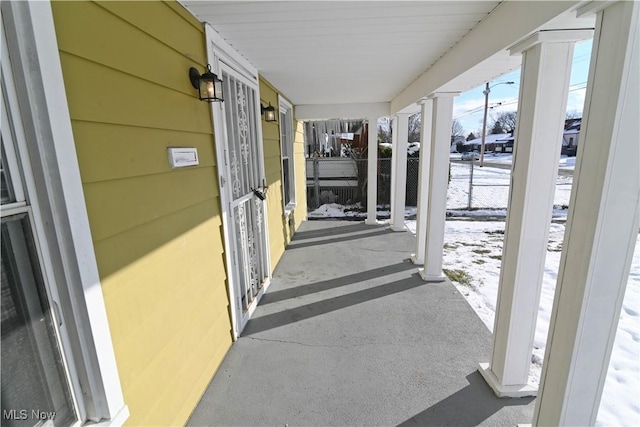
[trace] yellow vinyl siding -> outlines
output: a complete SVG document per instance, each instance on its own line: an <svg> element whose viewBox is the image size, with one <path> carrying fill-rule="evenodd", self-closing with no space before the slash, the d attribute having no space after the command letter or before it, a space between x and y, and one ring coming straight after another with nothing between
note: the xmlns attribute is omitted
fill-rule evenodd
<svg viewBox="0 0 640 427"><path fill-rule="evenodd" d="M206 44L202 25L175 2L52 2L52 6L78 158L99 272L125 401L131 413L126 425L180 425L186 422L231 344L230 324L215 155L210 105L199 100L187 77L190 66L203 70L206 64ZM197 147L199 166L171 170L168 163L167 146Z"/></svg>
<svg viewBox="0 0 640 427"><path fill-rule="evenodd" d="M216 181L215 169L211 167L207 168L187 168L170 173L150 175L84 184L84 191L88 209L89 217L99 217L105 211L110 213L92 228L92 236L97 241L134 228L179 211L193 207L209 199L217 198L217 190L211 186L202 184Z"/></svg>
<svg viewBox="0 0 640 427"><path fill-rule="evenodd" d="M294 132L294 150L295 196L296 206L292 214L294 221L294 226L289 226L289 217L285 217L283 201L282 169L280 119L278 100L279 91L265 79L260 76L260 95L262 104L266 107L269 103L276 107L278 122L266 122L262 117L262 127L264 146L264 154L265 172L268 185L268 220L270 244L270 251L272 267L276 265L292 237L293 231L299 227L300 223L306 219L306 186L303 133L302 123L293 120Z"/></svg>
<svg viewBox="0 0 640 427"><path fill-rule="evenodd" d="M77 154L81 173L84 184L93 183L116 179L123 179L166 172L167 164L166 147L168 142L175 141L176 145L188 146L197 148L200 162L199 167L215 167L215 154L210 134L190 133L160 129L79 121L75 120L73 129L76 139L80 139L85 142L77 147ZM137 160L147 157L144 163ZM137 141L133 145L130 141ZM115 170L114 165L119 166Z"/></svg>
<svg viewBox="0 0 640 427"><path fill-rule="evenodd" d="M195 97L195 88L190 95L112 68L68 54L64 50L61 54L61 59L68 99L74 100L69 106L72 119L75 120L190 132L205 133L209 134L212 128L210 116L202 113L209 109ZM188 82L188 66L198 65L186 62L174 65L185 72L175 76Z"/></svg>

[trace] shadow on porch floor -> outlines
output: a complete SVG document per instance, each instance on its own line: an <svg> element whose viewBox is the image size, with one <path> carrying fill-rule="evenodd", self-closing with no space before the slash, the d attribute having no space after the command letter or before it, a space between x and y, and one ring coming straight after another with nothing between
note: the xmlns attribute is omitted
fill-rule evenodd
<svg viewBox="0 0 640 427"><path fill-rule="evenodd" d="M313 425L401 425L405 426L454 425L514 425L532 421L533 399L497 399L476 371L478 363L489 361L492 335L451 283L425 284L408 258L415 244L412 233L393 233L385 226L367 226L346 221L312 221L303 224L275 270L272 284L241 337L232 347L187 424L193 426L234 425Z"/></svg>

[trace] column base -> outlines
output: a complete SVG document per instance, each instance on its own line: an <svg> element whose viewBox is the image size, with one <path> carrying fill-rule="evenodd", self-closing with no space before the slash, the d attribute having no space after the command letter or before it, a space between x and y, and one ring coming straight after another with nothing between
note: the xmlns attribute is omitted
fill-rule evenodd
<svg viewBox="0 0 640 427"><path fill-rule="evenodd" d="M431 275L427 274L424 268L419 268L418 272L422 279L426 282L442 282L446 280L446 276L442 275Z"/></svg>
<svg viewBox="0 0 640 427"><path fill-rule="evenodd" d="M404 227L404 223L402 226L392 225L391 225L390 229L395 232L403 232L407 231L405 225Z"/></svg>
<svg viewBox="0 0 640 427"><path fill-rule="evenodd" d="M493 391L496 396L500 398L512 398L533 397L537 397L538 388L532 384L512 385L507 386L500 384L495 374L491 371L489 363L479 363L479 367L478 371Z"/></svg>
<svg viewBox="0 0 640 427"><path fill-rule="evenodd" d="M377 219L371 219L367 218L366 220L365 218L365 225L378 225Z"/></svg>
<svg viewBox="0 0 640 427"><path fill-rule="evenodd" d="M411 254L411 258L410 256L411 262L415 265L424 265L424 263L423 261L418 259L416 255L417 254Z"/></svg>

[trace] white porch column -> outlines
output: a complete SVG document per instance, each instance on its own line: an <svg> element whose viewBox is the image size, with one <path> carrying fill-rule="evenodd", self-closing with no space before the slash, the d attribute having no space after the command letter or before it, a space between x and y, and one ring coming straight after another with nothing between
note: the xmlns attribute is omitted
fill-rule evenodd
<svg viewBox="0 0 640 427"><path fill-rule="evenodd" d="M365 225L377 225L376 212L377 214L377 186L378 164L377 128L377 118L373 117L368 117L368 162L367 195L367 217L365 221Z"/></svg>
<svg viewBox="0 0 640 427"><path fill-rule="evenodd" d="M396 173L396 164L394 155L397 148L397 131L393 130L397 128L397 116L393 116L390 120L392 141L392 148L391 175L390 200L391 207L390 210L390 224L394 224L394 214L393 203L395 196L395 188L394 184Z"/></svg>
<svg viewBox="0 0 640 427"><path fill-rule="evenodd" d="M591 37L592 30L575 31L548 31L536 33L512 48L511 54L523 54L515 145L500 278L493 336L493 349L490 363L481 363L479 371L498 396L520 397L537 395L537 387L528 383L528 379L547 247L549 228L551 221L573 54L575 41Z"/></svg>
<svg viewBox="0 0 640 427"><path fill-rule="evenodd" d="M636 2L615 2L598 12L582 124L583 136L580 141L568 216L540 388L534 415L534 425L594 425L608 368L640 222L640 161L639 127L640 59L639 26L640 4Z"/></svg>
<svg viewBox="0 0 640 427"><path fill-rule="evenodd" d="M447 92L440 92L430 96L433 100L431 139L429 160L430 164L429 168L428 207L426 225L425 251L424 268L418 270L423 280L430 282L439 282L445 280L442 269L445 222L449 164L449 156L451 141L451 132L453 108L453 99L459 93Z"/></svg>
<svg viewBox="0 0 640 427"><path fill-rule="evenodd" d="M397 114L394 121L393 136L393 149L392 160L393 162L391 183L392 187L391 214L391 229L394 231L406 231L404 221L406 190L407 164L408 130L408 124L409 114Z"/></svg>
<svg viewBox="0 0 640 427"><path fill-rule="evenodd" d="M427 214L429 208L428 203L429 175L431 152L430 154L433 105L433 99L424 98L420 101L421 107L421 125L420 138L419 161L418 191L417 204L416 231L416 249L415 253L411 255L411 261L417 265L424 265L425 254Z"/></svg>

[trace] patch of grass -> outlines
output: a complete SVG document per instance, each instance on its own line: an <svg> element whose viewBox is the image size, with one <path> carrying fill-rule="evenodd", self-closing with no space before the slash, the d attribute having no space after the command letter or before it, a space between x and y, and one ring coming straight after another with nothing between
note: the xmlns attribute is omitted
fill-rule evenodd
<svg viewBox="0 0 640 427"><path fill-rule="evenodd" d="M459 246L453 244L445 243L444 245L444 249L453 250L457 249Z"/></svg>
<svg viewBox="0 0 640 427"><path fill-rule="evenodd" d="M479 244L463 242L460 242L460 245L469 247L474 246L481 247L484 245Z"/></svg>
<svg viewBox="0 0 640 427"><path fill-rule="evenodd" d="M477 254L486 254L491 253L491 250L489 249L474 249L471 251Z"/></svg>
<svg viewBox="0 0 640 427"><path fill-rule="evenodd" d="M486 261L482 259L478 259L471 261L476 264L481 265L486 263Z"/></svg>
<svg viewBox="0 0 640 427"><path fill-rule="evenodd" d="M502 261L502 255L490 255L489 258Z"/></svg>
<svg viewBox="0 0 640 427"><path fill-rule="evenodd" d="M443 271L448 278L452 281L459 283L462 285L470 286L472 277L464 270L457 269L451 270L447 269L443 269Z"/></svg>

